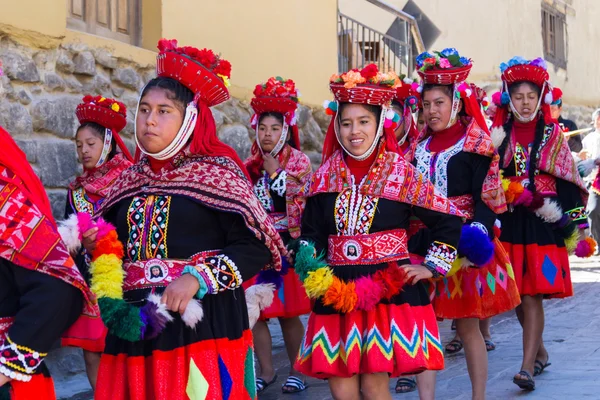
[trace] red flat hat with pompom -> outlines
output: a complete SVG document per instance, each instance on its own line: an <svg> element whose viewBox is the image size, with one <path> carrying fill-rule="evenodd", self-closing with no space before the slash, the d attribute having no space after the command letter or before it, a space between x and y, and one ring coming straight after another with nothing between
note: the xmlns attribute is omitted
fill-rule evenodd
<svg viewBox="0 0 600 400"><path fill-rule="evenodd" d="M91 122L96 123L117 133L124 129L127 123L126 117L127 113L126 106L122 103L110 98L105 98L101 96L94 96L88 95L83 98L83 102L76 107L76 115L80 123Z"/></svg>
<svg viewBox="0 0 600 400"><path fill-rule="evenodd" d="M541 88L545 82L549 81L549 75L547 71L540 66L528 64L519 64L521 65L516 65L506 68L502 74L502 80L509 84L526 81L532 82Z"/></svg>
<svg viewBox="0 0 600 400"><path fill-rule="evenodd" d="M417 72L425 84L451 85L457 82L462 82L466 80L469 74L473 64L468 65L452 69L432 69L424 71Z"/></svg>
<svg viewBox="0 0 600 400"><path fill-rule="evenodd" d="M389 104L393 99L396 93L396 89L401 83L399 77L393 72L384 73L380 72L375 64L369 64L361 70L354 69L340 75L335 74L330 79L330 89L335 98L338 102L346 103L367 104L380 106Z"/></svg>
<svg viewBox="0 0 600 400"><path fill-rule="evenodd" d="M188 88L210 107L222 103L230 98L227 88L231 72L231 64L226 60L222 59L211 50L207 49L200 50L190 46L178 47L176 40L161 39L158 44L159 52L156 69L158 76L171 78L176 80Z"/></svg>

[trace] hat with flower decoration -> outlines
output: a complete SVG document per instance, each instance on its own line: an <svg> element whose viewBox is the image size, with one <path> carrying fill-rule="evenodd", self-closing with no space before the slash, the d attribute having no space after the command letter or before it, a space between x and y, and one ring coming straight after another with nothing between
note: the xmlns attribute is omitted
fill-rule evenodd
<svg viewBox="0 0 600 400"><path fill-rule="evenodd" d="M345 73L332 75L330 79L330 89L334 96L334 101L325 101L324 106L326 113L333 116L324 141L322 160L327 160L337 149L342 148L339 132L339 124L338 111L340 103L348 103L380 106L382 110L377 133L378 138L385 136L386 146L390 151L397 151L397 147L394 132L400 121L400 116L390 109L390 105L396 94L396 90L401 83L400 78L392 71L382 73L375 64L370 64L361 69L353 69ZM363 160L369 157L377 147L379 140L375 140L370 148L362 155L356 156L344 149L349 156L358 160Z"/></svg>
<svg viewBox="0 0 600 400"><path fill-rule="evenodd" d="M179 47L177 40L160 39L157 46L159 51L156 68L157 76L174 79L189 89L194 95L194 99L187 105L183 122L179 131L171 143L164 149L157 153L150 153L143 148L135 134L136 144L141 152L157 160L166 160L173 157L189 145L189 153L193 155L223 156L231 158L241 169L248 176L246 169L234 149L220 141L217 134L215 121L209 107L217 105L229 99L228 87L231 74L231 64L210 49L200 49L190 46Z"/></svg>
<svg viewBox="0 0 600 400"><path fill-rule="evenodd" d="M505 63L500 63L500 68L502 83L502 88L499 100L500 104L494 120L494 126L502 125L507 118L509 109L521 122L529 122L536 118L540 109L547 124L552 121L549 105L562 97L562 91L558 88L553 87L550 82L546 61L542 58L537 58L533 60L528 60L519 56L515 56ZM540 88L540 95L534 112L527 118L521 116L514 106L510 97L509 89L511 85L521 82L529 82Z"/></svg>
<svg viewBox="0 0 600 400"><path fill-rule="evenodd" d="M422 79L421 84L418 90L422 92L423 88L423 84L452 86L453 91L451 115L447 128L455 124L458 119L458 114L461 100L464 106L465 111L470 117L475 118L478 124L482 129L487 130L487 125L485 119L481 111L479 102L477 96L477 89L465 82L468 77L473 65L471 59L460 55L458 51L454 48L446 48L441 51L425 52L420 54L416 59L416 66L418 69L418 73Z"/></svg>
<svg viewBox="0 0 600 400"><path fill-rule="evenodd" d="M251 125L254 129L258 129L258 121L262 113L273 112L282 114L284 121L284 125L280 139L270 154L274 156L278 154L285 144L289 127L292 129L292 143L295 148L300 149L300 144L297 123L297 119L296 112L300 95L293 80L287 79L287 80L279 76L270 78L264 83L258 84L254 91L254 96L251 101L251 106L255 113L251 119ZM262 151L261 147L255 142L256 150Z"/></svg>
<svg viewBox="0 0 600 400"><path fill-rule="evenodd" d="M124 104L114 99L97 96L86 95L76 109L76 115L80 124L91 122L98 124L105 128L103 149L100 157L95 167L101 166L107 160L113 138L121 151L128 160L132 162L133 158L118 133L127 125L127 110Z"/></svg>

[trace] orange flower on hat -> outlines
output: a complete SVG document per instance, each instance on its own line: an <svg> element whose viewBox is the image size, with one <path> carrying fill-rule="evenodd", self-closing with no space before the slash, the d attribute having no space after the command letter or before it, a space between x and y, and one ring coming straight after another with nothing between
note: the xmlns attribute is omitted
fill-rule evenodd
<svg viewBox="0 0 600 400"><path fill-rule="evenodd" d="M345 81L344 87L348 89L354 88L357 84L365 83L366 79L362 76L360 72L356 71L350 71L345 74L344 75L344 83Z"/></svg>

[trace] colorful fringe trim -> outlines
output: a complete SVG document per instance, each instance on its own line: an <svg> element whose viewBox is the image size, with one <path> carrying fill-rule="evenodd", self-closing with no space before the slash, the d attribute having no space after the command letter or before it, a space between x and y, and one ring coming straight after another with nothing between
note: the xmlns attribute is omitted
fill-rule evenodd
<svg viewBox="0 0 600 400"><path fill-rule="evenodd" d="M313 245L301 245L296 255L295 270L303 284L309 298L317 298L321 297L324 305L331 306L339 312L346 313L356 310L371 311L383 299L389 299L398 293L406 282L406 273L394 263L390 263L388 268L378 271L371 276L364 276L352 281L345 282L334 275L332 269L325 263L323 255L317 256Z"/></svg>

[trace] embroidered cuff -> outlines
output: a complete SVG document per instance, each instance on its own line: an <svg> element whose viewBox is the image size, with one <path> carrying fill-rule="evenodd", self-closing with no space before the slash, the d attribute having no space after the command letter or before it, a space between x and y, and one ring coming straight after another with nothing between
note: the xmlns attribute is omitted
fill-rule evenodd
<svg viewBox="0 0 600 400"><path fill-rule="evenodd" d="M214 294L226 290L234 290L241 286L243 281L240 273L235 263L228 257L224 255L220 255L212 257L208 257L205 262L205 264L195 266L196 271L200 273L203 278L207 280L207 287L209 292Z"/></svg>
<svg viewBox="0 0 600 400"><path fill-rule="evenodd" d="M270 185L270 190L271 190L276 193L279 197L284 197L286 192L286 186L287 172L285 171L281 171L277 176L275 179L271 180Z"/></svg>
<svg viewBox="0 0 600 400"><path fill-rule="evenodd" d="M26 382L30 380L32 375L40 365L47 353L39 353L34 350L24 346L21 346L12 341L8 335L6 335L5 340L0 347L0 372L5 375L13 379Z"/></svg>
<svg viewBox="0 0 600 400"><path fill-rule="evenodd" d="M440 275L445 276L451 268L453 263L457 256L457 250L453 247L445 243L437 241L434 241L428 250L423 265L424 265L431 269L435 269Z"/></svg>
<svg viewBox="0 0 600 400"><path fill-rule="evenodd" d="M195 266L188 265L183 269L182 275L189 274L193 276L198 280L200 287L196 294L196 298L201 299L209 292L209 285L208 287L209 282L208 278L204 272L196 270Z"/></svg>
<svg viewBox="0 0 600 400"><path fill-rule="evenodd" d="M566 213L572 221L578 224L585 223L587 224L587 213L584 208L585 207L577 207L573 209L566 212Z"/></svg>
<svg viewBox="0 0 600 400"><path fill-rule="evenodd" d="M432 278L438 278L444 276L440 274L433 263L426 261L424 261L422 265L424 266L432 272Z"/></svg>

